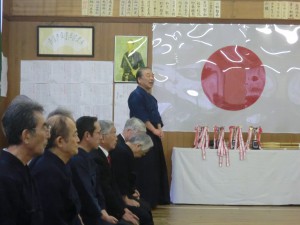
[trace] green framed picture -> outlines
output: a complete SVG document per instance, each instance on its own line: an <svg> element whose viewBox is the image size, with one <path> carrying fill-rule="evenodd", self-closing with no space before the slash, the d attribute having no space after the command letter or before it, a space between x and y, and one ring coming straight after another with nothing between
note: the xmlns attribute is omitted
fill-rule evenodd
<svg viewBox="0 0 300 225"><path fill-rule="evenodd" d="M140 67L147 67L147 58L148 36L115 36L115 43L114 66L114 82L136 82L136 73Z"/></svg>

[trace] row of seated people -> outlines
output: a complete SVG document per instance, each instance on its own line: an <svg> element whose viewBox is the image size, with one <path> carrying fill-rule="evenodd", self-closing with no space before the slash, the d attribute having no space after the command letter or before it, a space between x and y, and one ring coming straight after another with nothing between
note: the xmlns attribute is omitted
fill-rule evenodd
<svg viewBox="0 0 300 225"><path fill-rule="evenodd" d="M151 138L145 133L146 129L144 123L138 119L132 118L127 120L122 134L116 136L116 129L112 121L100 120L91 116L83 116L75 121L71 113L64 109L58 109L50 113L45 122L40 113L41 109L33 109L35 119L38 124L28 134L34 133L34 139L30 135L27 140L23 129L24 136L19 144L23 145L32 152L36 151L34 158L25 163L26 171L21 174L21 165L17 165L20 171L11 171L6 162L14 158L10 139L8 148L1 151L0 164L0 180L5 182L0 183L0 220L5 224L70 225L97 225L104 224L139 225L154 225L150 205L140 198L140 194L134 185L134 179L133 166L135 157L142 157L153 145ZM2 125L7 138L11 136L9 128L14 111L9 116L7 111L2 120ZM34 103L29 99L25 99L29 105ZM17 101L13 104L24 104ZM13 184L11 180L18 181ZM44 139L48 140L46 145Z"/></svg>

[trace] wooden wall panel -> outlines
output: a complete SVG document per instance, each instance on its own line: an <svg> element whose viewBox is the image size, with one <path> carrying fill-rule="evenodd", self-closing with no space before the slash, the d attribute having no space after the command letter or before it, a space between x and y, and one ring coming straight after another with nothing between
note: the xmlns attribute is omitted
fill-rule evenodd
<svg viewBox="0 0 300 225"><path fill-rule="evenodd" d="M3 114L4 110L13 98L20 93L20 76L21 60L86 60L109 61L114 61L114 41L115 35L141 35L149 37L148 48L148 65L151 65L152 61L152 24L136 23L128 23L125 25L122 23L112 23L68 22L60 22L50 23L53 25L80 26L95 26L95 42L94 46L95 54L94 58L60 57L37 57L37 26L42 25L49 25L49 22L35 22L25 21L26 22L15 21L5 23L5 29L3 38L4 46L3 45L5 55L9 57L8 65L9 69L8 74L8 85L9 83L7 98L1 98L0 105L1 106L0 113ZM0 131L0 147L5 147L6 143L2 131Z"/></svg>
<svg viewBox="0 0 300 225"><path fill-rule="evenodd" d="M231 8L233 12L232 11L232 16L229 18L241 18L252 19L263 18L263 1L250 1L246 0L244 1L235 1L232 8Z"/></svg>
<svg viewBox="0 0 300 225"><path fill-rule="evenodd" d="M21 16L19 15L28 16L76 16L81 17L81 0L17 0L11 0L12 3L11 8L11 15L16 16ZM263 19L263 0L221 0L221 17L228 19ZM113 16L118 18L119 14L119 8L120 0L114 0L114 9Z"/></svg>
<svg viewBox="0 0 300 225"><path fill-rule="evenodd" d="M81 14L81 0L11 0L12 3L11 8L11 15L16 16L22 15L23 16L76 16L80 16Z"/></svg>
<svg viewBox="0 0 300 225"><path fill-rule="evenodd" d="M19 94L20 82L20 68L21 60L87 60L110 61L114 61L114 35L144 35L149 37L148 46L148 65L151 66L152 62L152 22L174 22L179 23L212 22L245 22L244 19L250 19L250 22L259 22L264 23L273 21L267 20L263 20L263 13L262 8L263 0L222 0L221 12L222 17L221 20L216 19L184 18L121 18L117 16L119 12L118 7L114 7L114 17L107 18L99 17L85 17L81 16L81 0L4 0L4 15L5 15L3 35L3 49L6 56L8 56L8 79L9 85L7 98L1 98L0 105L0 113L2 114L5 108L14 97ZM54 25L95 26L95 58L89 58L37 57L36 38L36 29L38 25ZM173 147L193 147L194 131L189 132L166 132L163 141L169 176L171 172L171 156ZM262 134L262 141L267 142L272 141L286 143L300 143L300 134ZM0 134L0 147L5 147L6 143L1 129ZM290 21L276 20L282 23L289 23ZM115 6L119 6L119 0L115 0Z"/></svg>

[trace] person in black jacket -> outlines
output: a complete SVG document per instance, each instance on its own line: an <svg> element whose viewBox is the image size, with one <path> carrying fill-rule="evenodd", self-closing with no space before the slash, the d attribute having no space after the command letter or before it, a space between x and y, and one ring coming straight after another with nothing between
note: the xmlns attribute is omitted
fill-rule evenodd
<svg viewBox="0 0 300 225"><path fill-rule="evenodd" d="M138 69L136 76L136 80L138 85L136 89L131 92L128 98L128 104L130 117L134 117L138 118L144 122L147 129L147 133L152 139L154 145L149 153L144 157L137 159L135 165L136 179L136 183L141 195L146 201L150 203L151 207L154 208L158 205L163 205L170 204L170 194L166 162L162 142L162 138L164 137L163 126L164 125L158 109L158 103L156 99L152 94L152 89L155 81L153 71L148 67Z"/></svg>
<svg viewBox="0 0 300 225"><path fill-rule="evenodd" d="M49 127L43 115L43 107L38 103L25 96L17 96L7 108L2 117L2 127L8 143L8 147L0 151L0 223L4 225L41 225L43 221L43 215L38 190L34 179L31 174L27 165L30 160L36 156L41 155L47 143L49 136Z"/></svg>
<svg viewBox="0 0 300 225"><path fill-rule="evenodd" d="M109 163L108 152L115 147L116 143L116 129L111 121L105 121L101 120L99 123L101 127L102 131L102 138L100 141L100 145L97 149L91 150L90 155L96 163L100 173L100 179L101 177L100 183L105 197L106 205L108 213L109 213L125 223L137 225L139 224L139 220L137 216L130 211L126 206L124 202L116 184L112 175Z"/></svg>
<svg viewBox="0 0 300 225"><path fill-rule="evenodd" d="M96 117L87 116L83 116L76 120L76 125L78 130L78 134L80 139L78 154L70 159L70 164L72 172L72 178L75 186L79 194L82 206L80 214L85 225L123 224L123 223L118 221L115 217L108 214L106 210L105 202L100 183L101 179L97 166L89 155L90 151L98 147L99 143L102 138L101 129Z"/></svg>
<svg viewBox="0 0 300 225"><path fill-rule="evenodd" d="M144 132L139 132L129 138L126 142L122 135L118 135L118 141L115 149L111 152L112 168L113 173L116 178L117 183L122 195L125 202L132 207L137 207L137 209L142 209L143 214L142 215L147 218L148 224L153 224L151 209L150 204L144 200L141 196L139 191L136 186L136 175L134 169L135 158L139 158L144 156L148 152L149 148L153 146L153 143L149 135ZM148 219L151 218L151 220Z"/></svg>
<svg viewBox="0 0 300 225"><path fill-rule="evenodd" d="M117 148L114 149L116 142L116 131L114 125L112 121L104 121L100 120L100 123L103 128L103 139L100 145L102 152L110 152L111 158L111 164L112 168L111 172L113 173L112 176L114 180L116 177L115 186L117 185L116 189L120 192L121 196L126 207L127 208L139 217L140 224L147 225L153 225L153 220L151 210L149 206L145 203L141 201L141 199L137 201L133 200L131 195L124 194L123 190L128 187L128 182L121 183L122 187L119 185L118 178L113 175L115 175L113 170L115 164L114 160L113 155ZM135 119L130 119L128 123L131 127L130 131L128 130L134 138L137 134L142 133L146 135L144 131L145 128L143 123L139 119L133 118ZM122 179L126 180L131 175L131 171L123 167L125 170ZM133 165L131 158L127 163L129 165ZM119 166L124 165L124 162L121 162ZM124 157L125 162L128 158ZM138 132L137 130L142 130L142 132Z"/></svg>
<svg viewBox="0 0 300 225"><path fill-rule="evenodd" d="M73 185L71 177L72 177L70 169L67 164L71 157L78 153L78 144L79 140L75 123L73 119L72 115L69 111L62 109L58 109L48 115L47 123L51 126L51 135L43 155L32 160L29 165L33 175L37 182L41 197L44 215L44 222L39 225L75 225L82 224L79 215L80 207L81 207L78 194Z"/></svg>

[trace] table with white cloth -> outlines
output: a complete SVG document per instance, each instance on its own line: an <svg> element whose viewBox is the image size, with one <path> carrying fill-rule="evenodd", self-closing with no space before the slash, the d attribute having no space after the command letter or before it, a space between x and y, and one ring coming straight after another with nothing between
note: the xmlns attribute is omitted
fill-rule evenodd
<svg viewBox="0 0 300 225"><path fill-rule="evenodd" d="M206 150L206 160L202 159L202 153L200 149L174 147L172 153L171 201L175 204L198 204L233 205L300 205L300 150L247 150L245 160L240 160L239 154L239 150L229 150L230 165L226 166L225 158L221 168L219 165L219 159L216 149L210 149Z"/></svg>

